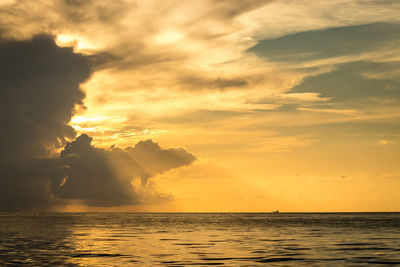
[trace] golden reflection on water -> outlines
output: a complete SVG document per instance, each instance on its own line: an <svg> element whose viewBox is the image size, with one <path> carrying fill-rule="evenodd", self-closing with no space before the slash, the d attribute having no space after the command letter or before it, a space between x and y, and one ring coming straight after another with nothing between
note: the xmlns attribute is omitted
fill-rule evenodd
<svg viewBox="0 0 400 267"><path fill-rule="evenodd" d="M307 266L316 264L338 266L372 264L400 264L400 213L350 214L184 214L167 213L163 214L117 213L53 213L36 215L12 214L0 214L0 262L1 266L10 264L39 266L44 265L111 266L185 266L192 265L263 266L267 263L275 265L300 265Z"/></svg>
<svg viewBox="0 0 400 267"><path fill-rule="evenodd" d="M185 264L198 262L205 259L221 259L225 257L224 255L235 255L235 257L244 257L248 256L248 251L253 249L252 243L256 243L260 233L247 234L226 232L221 229L203 229L199 230L183 229L174 229L171 231L161 229L137 228L133 227L127 231L127 229L109 228L111 229L103 228L97 229L79 228L74 231L72 242L79 253L69 261L74 264L92 266L100 264L115 265L118 257L119 264L134 263L151 266L178 263ZM240 251L237 247L241 247Z"/></svg>

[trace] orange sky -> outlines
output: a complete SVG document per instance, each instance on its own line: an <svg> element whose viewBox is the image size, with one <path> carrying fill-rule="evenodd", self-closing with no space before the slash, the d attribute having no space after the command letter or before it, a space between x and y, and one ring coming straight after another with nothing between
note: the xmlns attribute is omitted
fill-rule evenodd
<svg viewBox="0 0 400 267"><path fill-rule="evenodd" d="M173 196L170 201L155 205L128 206L93 209L155 211L326 211L398 211L400 200L397 190L400 186L400 48L400 3L393 1L330 0L326 1L220 1L212 0L192 2L174 1L91 1L66 8L63 1L0 1L0 9L16 11L1 13L3 23L15 25L2 33L5 37L25 39L40 32L53 33L59 46L73 46L75 52L96 56L97 64L92 77L81 86L85 92L84 109L78 109L70 124L78 133L91 135L95 146L107 149L113 145L123 148L150 138L164 147L183 147L198 158L190 165L167 171L150 179L157 192ZM72 210L92 209L74 205L65 209Z"/></svg>

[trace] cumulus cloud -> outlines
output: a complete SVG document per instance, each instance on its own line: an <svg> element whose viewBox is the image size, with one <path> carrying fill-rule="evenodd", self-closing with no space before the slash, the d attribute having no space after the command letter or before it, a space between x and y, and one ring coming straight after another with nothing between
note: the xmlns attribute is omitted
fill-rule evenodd
<svg viewBox="0 0 400 267"><path fill-rule="evenodd" d="M98 206L111 206L135 204L145 204L169 200L169 196L164 196L156 192L149 181L149 178L168 170L189 164L195 160L194 156L183 149L161 149L158 144L150 140L140 142L133 147L128 147L127 149L113 148L109 150L99 149L91 145L92 138L84 134L74 141L66 145L60 156L60 160L65 166L64 170L53 183L52 191L54 192L55 196L64 199L77 199L83 201L84 204ZM131 181L135 178L140 178L141 183L133 185Z"/></svg>
<svg viewBox="0 0 400 267"><path fill-rule="evenodd" d="M156 192L148 179L157 173L191 163L195 157L182 149L174 149L164 150L150 140L138 143L135 147L124 150L115 148L109 151L92 147L90 137L82 135L70 144L66 141L75 138L76 132L69 124L77 106L83 106L84 93L79 86L91 76L92 70L89 56L73 52L72 47L58 47L51 35L40 35L28 40L0 40L0 119L2 126L0 134L0 210L45 209L58 204L65 204L67 199L79 199L86 205L109 206L127 204L139 204L148 201L161 201L167 199ZM136 188L132 186L131 180L138 176L142 181ZM65 145L59 157L55 151Z"/></svg>

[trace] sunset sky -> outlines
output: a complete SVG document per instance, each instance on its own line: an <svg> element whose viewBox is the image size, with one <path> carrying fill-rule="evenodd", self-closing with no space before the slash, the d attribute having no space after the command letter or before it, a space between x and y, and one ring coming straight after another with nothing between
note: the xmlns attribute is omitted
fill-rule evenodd
<svg viewBox="0 0 400 267"><path fill-rule="evenodd" d="M277 0L203 0L199 1L159 0L126 0L104 1L52 0L26 1L0 0L0 118L2 122L0 166L0 209L23 209L137 211L243 212L282 211L400 211L400 2L396 0L327 0L321 1Z"/></svg>

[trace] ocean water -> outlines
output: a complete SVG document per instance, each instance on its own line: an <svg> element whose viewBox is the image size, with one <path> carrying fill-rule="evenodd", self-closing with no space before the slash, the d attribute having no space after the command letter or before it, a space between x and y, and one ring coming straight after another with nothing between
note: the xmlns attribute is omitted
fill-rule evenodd
<svg viewBox="0 0 400 267"><path fill-rule="evenodd" d="M279 214L261 213L40 213L0 213L0 266L9 265L21 265L44 266L48 265L83 266L206 266L210 265L241 266L351 266L400 264L400 213L283 213Z"/></svg>

